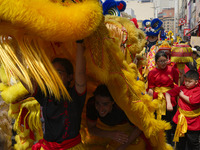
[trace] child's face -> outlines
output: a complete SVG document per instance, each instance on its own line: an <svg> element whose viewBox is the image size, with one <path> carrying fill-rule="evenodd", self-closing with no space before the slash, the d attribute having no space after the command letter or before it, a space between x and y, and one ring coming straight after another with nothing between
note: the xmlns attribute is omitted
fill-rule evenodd
<svg viewBox="0 0 200 150"><path fill-rule="evenodd" d="M196 80L189 78L184 78L185 85L187 89L190 89L194 87L198 84L198 80Z"/></svg>
<svg viewBox="0 0 200 150"><path fill-rule="evenodd" d="M167 65L168 60L167 59L166 57L162 56L160 57L159 57L156 63L158 68L161 69L165 69Z"/></svg>
<svg viewBox="0 0 200 150"><path fill-rule="evenodd" d="M72 75L68 75L66 71L65 67L63 67L63 65L58 62L54 62L56 63L53 63L54 68L55 68L60 76L62 81L64 85L68 87L69 85L68 84L72 79Z"/></svg>

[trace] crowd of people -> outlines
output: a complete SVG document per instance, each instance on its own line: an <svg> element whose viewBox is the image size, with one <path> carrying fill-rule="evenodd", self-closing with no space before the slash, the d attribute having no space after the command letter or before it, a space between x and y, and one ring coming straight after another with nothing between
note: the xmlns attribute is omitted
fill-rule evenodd
<svg viewBox="0 0 200 150"><path fill-rule="evenodd" d="M42 114L44 121L44 138L36 143L32 148L33 150L37 150L41 148L50 149L94 149L96 150L101 149L134 150L132 149L145 150L151 150L152 146L141 130L130 121L123 110L116 104L106 85L104 84L99 84L94 91L92 97L86 99L87 92L86 75L86 67L84 55L84 40L77 41L76 66L76 71L73 70L73 66L69 60L62 58L56 58L51 62L62 80L72 99L72 102L63 98L58 100L56 98L49 95L44 95L38 85L33 81L35 91L32 96L38 101L42 109ZM158 107L154 113L156 119L163 120L170 123L172 127L170 130L166 130L166 135L167 143L173 146L178 150L199 150L200 146L200 95L199 78L200 66L199 62L200 54L200 47L196 46L193 49L193 62L185 63L185 69L178 69L176 63L171 63L170 58L171 54L161 49L156 52L154 58L155 64L148 73L147 80L147 85L146 93L152 97L152 101L158 101ZM81 125L81 119L84 103L86 106L86 115L87 129L93 142L82 144L81 139L80 131ZM74 79L74 86L70 85ZM180 82L182 78L184 82ZM24 82L25 88L27 86Z"/></svg>
<svg viewBox="0 0 200 150"><path fill-rule="evenodd" d="M175 146L177 150L194 149L196 150L199 149L199 134L200 136L199 129L200 125L199 120L199 103L200 101L199 96L200 92L198 92L199 86L199 69L197 66L196 60L199 56L200 51L196 48L193 48L193 62L186 63L184 69L178 69L176 64L171 65L168 60L166 53L162 51L158 51L155 56L155 61L156 67L149 72L148 77L148 87L147 92L152 96L154 100L158 100L162 101L160 107L161 110L156 111L156 115L157 117L161 116L161 118L171 123L172 129L166 131L167 141L168 143ZM181 117L185 119L183 125L183 121ZM158 95L162 93L162 96ZM164 99L164 104L162 103Z"/></svg>
<svg viewBox="0 0 200 150"><path fill-rule="evenodd" d="M32 149L35 150L39 147L45 146L53 148L58 147L66 149L75 149L78 147L84 149L115 149L119 150L132 149L152 149L151 145L145 137L140 129L130 122L123 110L116 104L105 84L98 85L94 91L92 97L86 99L86 93L85 66L83 54L84 48L81 43L77 43L77 64L75 74L75 83L74 87L70 88L70 83L73 79L73 65L66 59L57 58L52 62L69 92L74 102L72 102L61 100L57 101L52 97L46 97L37 89L35 97L42 107L42 110L45 122L44 139L35 144ZM199 70L196 60L199 56L200 51L199 51L197 46L193 51L193 62L185 64L185 70L178 69L175 63L171 64L170 59L170 54L160 50L155 53L155 65L153 69L149 71L147 79L148 86L146 90L149 95L152 96L152 101L158 101L158 108L155 112L155 118L159 120L164 120L171 123L172 128L166 132L167 143L173 146L178 150L199 150L200 146L199 140L200 132L200 103ZM82 146L80 133L81 115L85 101L87 102L86 107L86 112L87 128L93 142ZM181 77L183 77L183 83L180 83Z"/></svg>
<svg viewBox="0 0 200 150"><path fill-rule="evenodd" d="M19 79L28 92L25 98L30 97L34 97L41 107L41 119L43 123L43 138L35 142L33 146L28 144L27 148L34 150L86 150L153 150L154 146L147 137L142 129L132 122L124 108L120 107L106 84L95 80L95 87L91 88L94 91L88 91L86 70L85 39L74 42L76 48L75 69L71 61L65 58L58 57L53 59L51 63L58 77L69 94L69 98L62 94L62 88L56 87L60 93L60 97L56 97L48 86L43 88L52 92L45 93L38 82L36 77L30 80L34 90L33 92L24 80ZM166 135L166 143L178 150L200 150L200 76L200 47L196 46L192 47L185 42L176 43L176 44L189 50L186 54L190 60L181 62L181 69L178 62L171 61L172 54L170 49L174 46L171 40L169 46L162 49L159 38L161 22L157 19L153 21L156 25L155 29L151 31L152 27L146 22L146 29L156 34L149 33L146 38L147 40L146 46L144 46L144 55L148 63L138 65L139 61L136 58L137 49L135 53L126 50L132 46L140 49L144 43L143 37L144 33L136 25L138 32L142 32L133 43L128 43L129 38L128 34L129 30L122 26L123 32L118 35L122 38L115 41L123 41L115 45L124 56L123 63L129 66L136 66L134 72L131 67L127 69L123 66L124 70L119 73L125 73L126 69L136 73L138 74L137 80L142 80L146 86L145 93L140 92L142 96L146 94L151 98L151 102L155 104L155 111L150 115L157 120L167 122L171 125L171 129L165 131ZM83 124L82 119L85 119L85 125L87 134L82 134L81 129ZM113 35L109 35L113 42L106 47L108 47L114 44L113 39L117 36L116 31L113 31ZM0 149L6 145L0 134ZM109 24L110 19L107 24L108 27L103 26L102 28L106 29L106 33L109 28L117 29ZM129 82L131 78L126 78L127 86L134 82ZM141 42L139 47L135 42L140 38ZM28 121L27 120L19 125L24 127ZM34 133L30 133L30 137L34 137ZM128 97L133 95L127 92ZM32 67L27 65L28 70ZM97 54L92 54L95 58ZM26 113L30 110L26 109ZM119 57L120 62L122 57ZM89 93L88 92L92 93L92 97ZM105 39L109 37L102 37ZM56 77L52 80L58 79ZM141 101L139 99L136 103Z"/></svg>

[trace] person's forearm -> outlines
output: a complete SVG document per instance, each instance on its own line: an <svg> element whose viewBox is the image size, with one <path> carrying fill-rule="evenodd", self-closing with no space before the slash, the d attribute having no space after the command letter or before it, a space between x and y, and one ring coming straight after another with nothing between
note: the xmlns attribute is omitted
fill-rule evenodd
<svg viewBox="0 0 200 150"><path fill-rule="evenodd" d="M165 93L166 102L169 103L171 103L171 95L169 93Z"/></svg>
<svg viewBox="0 0 200 150"><path fill-rule="evenodd" d="M84 45L83 47L82 43L77 43L77 47L76 60L76 70L79 74L83 74L84 75L86 71L86 63L84 55Z"/></svg>
<svg viewBox="0 0 200 150"><path fill-rule="evenodd" d="M136 127L135 127L132 133L130 134L127 144L131 144L132 142L136 140L136 138L143 132L141 130Z"/></svg>
<svg viewBox="0 0 200 150"><path fill-rule="evenodd" d="M189 100L189 97L183 94L182 93L181 97L186 103L191 104Z"/></svg>
<svg viewBox="0 0 200 150"><path fill-rule="evenodd" d="M112 134L109 134L113 131L107 131L100 129L96 127L91 127L93 128L88 129L89 133L96 136L107 138L111 138L110 135Z"/></svg>
<svg viewBox="0 0 200 150"><path fill-rule="evenodd" d="M76 63L75 78L75 83L77 91L80 93L84 92L86 88L86 61L84 55L84 45L83 47L82 43L77 43L77 48L76 59Z"/></svg>
<svg viewBox="0 0 200 150"><path fill-rule="evenodd" d="M136 127L135 128L131 134L130 135L128 139L128 142L121 145L120 147L123 147L123 149L126 149L131 143L135 141L138 136L139 138L139 135L143 132L141 130Z"/></svg>
<svg viewBox="0 0 200 150"><path fill-rule="evenodd" d="M166 102L167 110L169 111L173 111L173 106L171 102L171 95L169 93L165 93Z"/></svg>

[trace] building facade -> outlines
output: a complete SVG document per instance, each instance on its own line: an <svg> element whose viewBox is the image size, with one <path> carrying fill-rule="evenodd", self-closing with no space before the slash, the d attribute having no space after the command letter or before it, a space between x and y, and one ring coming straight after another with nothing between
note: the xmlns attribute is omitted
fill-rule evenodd
<svg viewBox="0 0 200 150"><path fill-rule="evenodd" d="M169 32L167 31L172 31L174 34L174 8L165 8L167 9L163 9L162 12L158 13L158 17L162 22L163 20L163 27L165 30L165 31Z"/></svg>
<svg viewBox="0 0 200 150"><path fill-rule="evenodd" d="M198 35L197 33L199 32L198 29L199 28L198 25L200 21L200 0L179 0L179 20L181 19L185 19L185 24L179 24L179 32L181 35L185 40L190 40L188 39L191 35L194 36Z"/></svg>
<svg viewBox="0 0 200 150"><path fill-rule="evenodd" d="M127 6L125 12L129 14L130 16L131 14L127 11L130 9L134 10L134 14L137 19L138 20L142 20L154 18L154 6L152 2L147 2L143 3L139 1L126 1Z"/></svg>

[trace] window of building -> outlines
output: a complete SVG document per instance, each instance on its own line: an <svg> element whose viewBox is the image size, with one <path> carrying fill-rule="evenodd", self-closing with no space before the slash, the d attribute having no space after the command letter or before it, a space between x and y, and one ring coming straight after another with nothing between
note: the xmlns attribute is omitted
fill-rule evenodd
<svg viewBox="0 0 200 150"><path fill-rule="evenodd" d="M141 0L141 2L151 2L151 0Z"/></svg>

